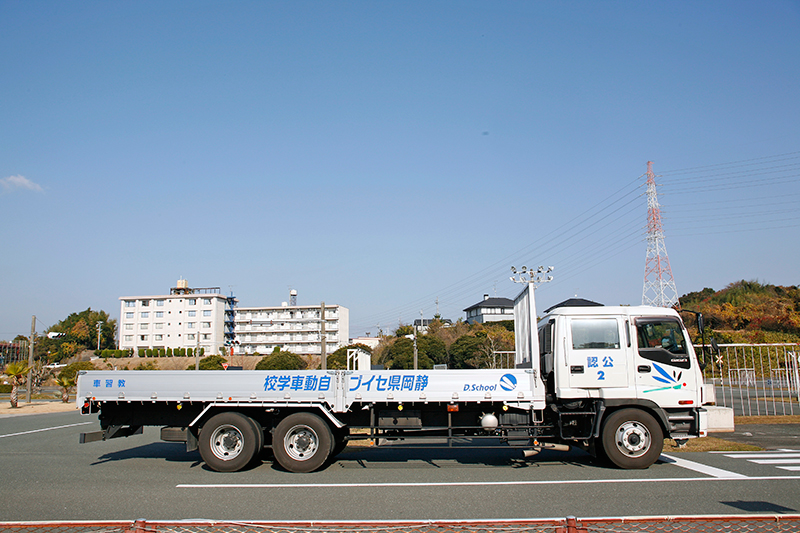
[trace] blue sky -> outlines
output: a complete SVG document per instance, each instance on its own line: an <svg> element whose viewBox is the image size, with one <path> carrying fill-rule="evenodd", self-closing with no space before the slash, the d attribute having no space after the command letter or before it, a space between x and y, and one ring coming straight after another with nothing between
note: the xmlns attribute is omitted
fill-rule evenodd
<svg viewBox="0 0 800 533"><path fill-rule="evenodd" d="M91 307L118 317L120 296L164 294L183 276L191 286L231 288L244 306L279 305L294 287L300 304L337 303L351 310L352 337L436 313L455 320L484 294L513 297L519 288L508 280L510 265L553 265L555 281L538 291L540 307L577 295L609 304L640 304L644 272L646 207L643 175L650 159L659 178L666 243L679 294L747 279L786 285L798 284L800 167L800 2L769 2L163 2L0 2L0 243L3 247L0 340L29 332L31 315L37 315L39 332L72 313Z"/></svg>

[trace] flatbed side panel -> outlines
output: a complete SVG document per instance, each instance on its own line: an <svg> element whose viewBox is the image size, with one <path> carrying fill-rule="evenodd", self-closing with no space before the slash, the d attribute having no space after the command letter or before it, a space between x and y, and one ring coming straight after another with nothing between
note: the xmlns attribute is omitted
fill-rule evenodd
<svg viewBox="0 0 800 533"><path fill-rule="evenodd" d="M501 401L512 402L531 402L535 400L531 384L531 374L523 370L482 370L392 370L386 371L352 372L344 374L345 382L345 394L350 403L354 401L371 402L415 402L424 401L447 402L454 401L465 402Z"/></svg>
<svg viewBox="0 0 800 533"><path fill-rule="evenodd" d="M368 372L328 371L199 371L88 371L79 376L77 398L78 404L88 397L101 401L185 401L212 402L217 401L276 402L292 401L323 403L331 410L334 406L337 384L343 393L343 405L337 405L335 410L340 412L348 409L353 402L479 401L534 402L543 406L544 398L535 398L531 385L531 374L523 370L389 370Z"/></svg>

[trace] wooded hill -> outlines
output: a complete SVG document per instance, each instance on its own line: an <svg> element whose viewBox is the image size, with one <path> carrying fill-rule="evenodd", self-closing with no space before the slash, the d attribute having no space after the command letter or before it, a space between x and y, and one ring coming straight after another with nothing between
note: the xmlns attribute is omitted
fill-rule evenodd
<svg viewBox="0 0 800 533"><path fill-rule="evenodd" d="M719 343L761 343L800 342L800 288L796 286L779 286L743 280L731 284L719 291L708 288L681 296L680 301L682 310L689 310L703 313L707 329L706 340L713 336ZM693 335L697 333L695 319L688 313L682 314Z"/></svg>

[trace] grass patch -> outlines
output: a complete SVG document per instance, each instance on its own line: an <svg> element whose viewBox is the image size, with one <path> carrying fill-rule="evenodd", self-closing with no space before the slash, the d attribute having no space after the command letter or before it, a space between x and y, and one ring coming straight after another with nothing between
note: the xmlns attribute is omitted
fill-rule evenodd
<svg viewBox="0 0 800 533"><path fill-rule="evenodd" d="M734 417L734 422L736 426L740 425L757 424L800 424L800 415L782 415L780 416L738 416Z"/></svg>
<svg viewBox="0 0 800 533"><path fill-rule="evenodd" d="M673 439L664 439L664 451L672 453L679 452L697 452L720 451L760 451L763 449L757 446L737 443L714 437L697 438L689 439L684 447L678 447Z"/></svg>

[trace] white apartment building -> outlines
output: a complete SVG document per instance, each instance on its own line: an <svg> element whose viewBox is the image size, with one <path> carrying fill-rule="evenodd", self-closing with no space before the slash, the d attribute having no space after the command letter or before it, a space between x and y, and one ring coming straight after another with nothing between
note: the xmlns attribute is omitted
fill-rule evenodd
<svg viewBox="0 0 800 533"><path fill-rule="evenodd" d="M206 354L219 353L219 347L224 345L225 339L224 332L227 298L220 293L218 288L189 289L186 280L178 280L178 287L172 289L168 295L126 297L121 297L119 340L119 349L133 349L136 354L139 349L194 348L200 347L205 349Z"/></svg>
<svg viewBox="0 0 800 533"><path fill-rule="evenodd" d="M235 313L235 324L234 331L237 344L236 352L246 354L258 353L264 355L271 353L275 347L301 355L321 355L322 317L322 305L307 306L284 305L279 307L258 307L236 308ZM330 354L340 347L349 344L349 309L338 305L324 305L324 334L326 338L326 353Z"/></svg>
<svg viewBox="0 0 800 533"><path fill-rule="evenodd" d="M275 347L301 355L321 355L322 304L310 306L284 305L277 307L236 307L237 299L221 295L218 287L198 289L189 288L186 280L179 280L176 288L170 289L170 295L121 297L119 349L133 349L136 354L139 349L204 348L206 355L218 354L223 346L233 346L235 354L270 354ZM326 338L326 354L330 353L349 343L349 309L338 305L324 305L324 334Z"/></svg>

